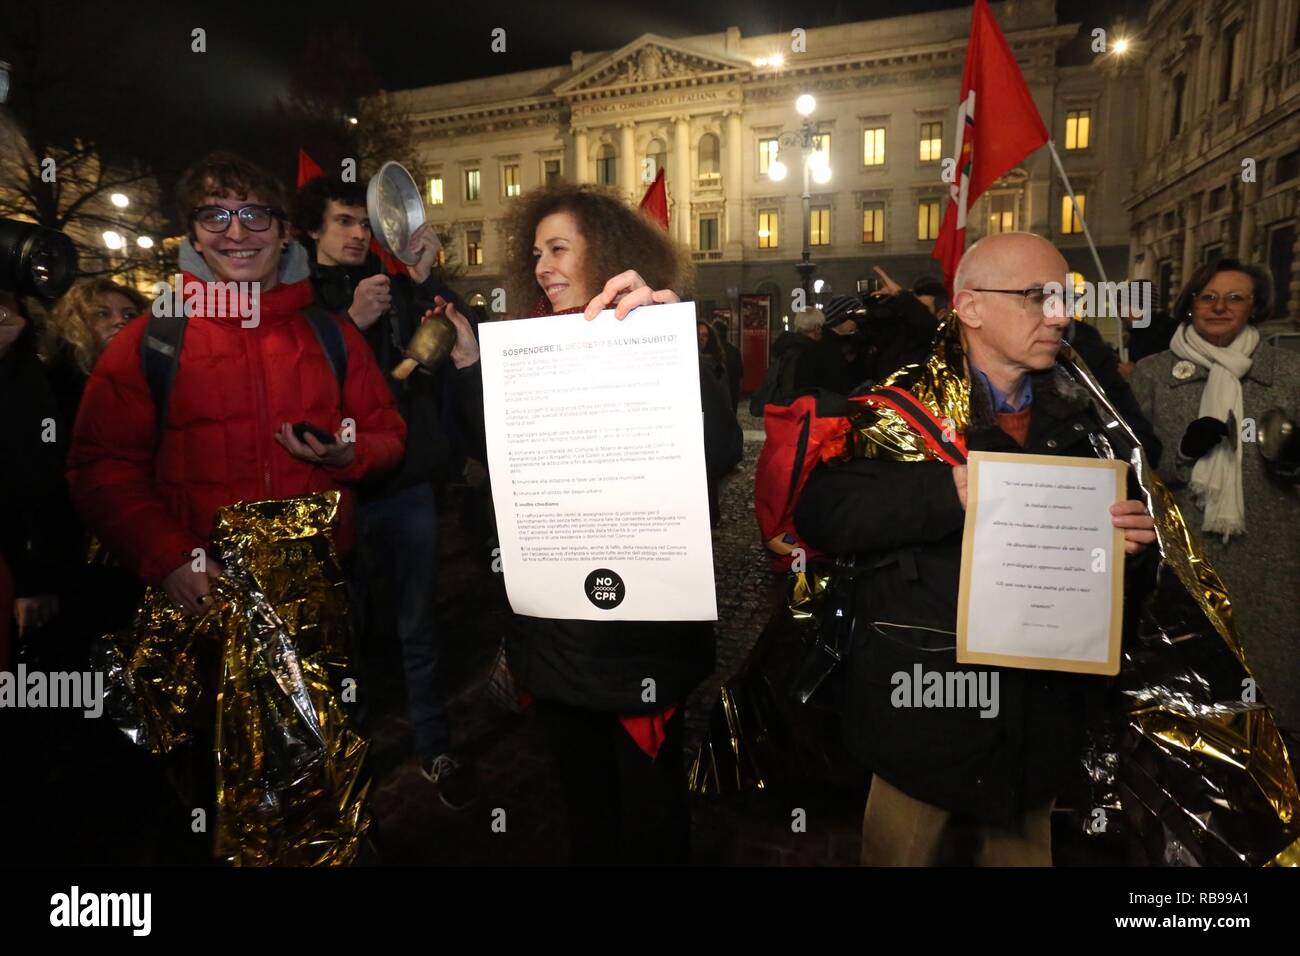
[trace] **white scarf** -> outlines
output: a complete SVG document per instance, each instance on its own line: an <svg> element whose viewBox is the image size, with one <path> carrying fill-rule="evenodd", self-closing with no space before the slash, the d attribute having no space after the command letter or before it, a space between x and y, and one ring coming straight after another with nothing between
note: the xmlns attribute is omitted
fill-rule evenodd
<svg viewBox="0 0 1300 956"><path fill-rule="evenodd" d="M1238 430L1245 417L1241 381L1252 366L1252 356L1260 340L1259 332L1252 326L1246 325L1231 344L1225 347L1215 346L1200 336L1188 321L1181 325L1174 334L1170 347L1175 355L1208 370L1208 379L1202 392L1198 417L1211 417L1227 422L1231 411ZM1190 489L1193 499L1204 511L1203 532L1222 535L1225 544L1233 534L1245 534L1243 482L1242 477L1243 449L1239 432L1234 443L1222 442L1197 461L1192 470Z"/></svg>

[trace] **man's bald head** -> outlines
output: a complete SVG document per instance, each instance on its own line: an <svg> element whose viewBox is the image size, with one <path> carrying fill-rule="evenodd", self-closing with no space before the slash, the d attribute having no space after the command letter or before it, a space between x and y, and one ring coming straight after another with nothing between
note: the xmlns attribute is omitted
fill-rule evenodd
<svg viewBox="0 0 1300 956"><path fill-rule="evenodd" d="M1049 368L1054 361L1060 338L1068 321L1060 296L1069 269L1064 258L1048 240L1029 232L993 234L975 243L963 256L954 279L954 309L962 325L968 354L977 367L1004 380L1013 380L1025 373ZM1056 295L1044 301L1043 288L1054 286ZM1022 290L1039 290L1036 295L1023 295Z"/></svg>
<svg viewBox="0 0 1300 956"><path fill-rule="evenodd" d="M1048 260L1051 264L1051 281L1064 282L1068 268L1063 257L1048 240L1036 234L1027 232L1007 232L991 235L979 240L966 251L959 263L954 280L954 293L966 288L1025 288L1028 284L1022 278L1027 263Z"/></svg>

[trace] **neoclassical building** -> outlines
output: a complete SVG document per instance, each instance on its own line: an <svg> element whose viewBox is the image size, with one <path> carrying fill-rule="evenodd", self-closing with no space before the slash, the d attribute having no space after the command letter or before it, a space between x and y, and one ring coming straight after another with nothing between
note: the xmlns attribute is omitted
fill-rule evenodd
<svg viewBox="0 0 1300 956"><path fill-rule="evenodd" d="M798 148L780 146L781 133L798 130L797 95L813 94L818 147L828 154L832 180L813 187L811 249L824 296L847 292L878 263L904 284L939 271L930 255L945 199L944 160L954 152L954 123L970 20L970 8L745 38L739 31L671 39L646 33L614 51L573 53L567 65L388 94L394 106L410 115L418 139L431 219L451 238L452 255L464 268L459 290L488 298L501 281L501 241L495 226L513 197L553 177L610 184L632 202L639 200L658 167L666 170L672 234L692 249L697 265L696 298L706 316L714 309L736 309L740 295L768 295L774 332L790 314L802 245L801 160ZM992 4L1069 173L1110 279L1123 278L1129 259L1127 200L1139 145L1131 108L1138 81L1136 71L1103 70L1091 61L1069 65L1066 48L1081 26L1056 23L1054 0ZM972 233L1028 228L1052 237L1083 277L1096 278L1096 269L1045 148L999 182L975 207ZM773 181L768 170L778 158L790 171L783 181Z"/></svg>
<svg viewBox="0 0 1300 956"><path fill-rule="evenodd" d="M1273 276L1277 303L1270 329L1295 332L1300 321L1300 270L1294 268L1300 252L1297 218L1300 214L1300 0L1154 0L1139 45L1143 68L1140 131L1142 152L1128 204L1133 220L1132 271L1155 282L1164 302L1169 302L1186 278L1204 261L1226 255L1267 264Z"/></svg>

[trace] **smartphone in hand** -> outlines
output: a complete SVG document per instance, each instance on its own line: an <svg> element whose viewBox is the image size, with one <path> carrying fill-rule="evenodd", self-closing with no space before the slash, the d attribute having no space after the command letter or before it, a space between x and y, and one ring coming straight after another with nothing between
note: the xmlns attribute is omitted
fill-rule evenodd
<svg viewBox="0 0 1300 956"><path fill-rule="evenodd" d="M305 435L311 435L324 445L334 445L336 440L333 435L317 427L307 421L300 421L292 426L292 431L299 441L305 442Z"/></svg>

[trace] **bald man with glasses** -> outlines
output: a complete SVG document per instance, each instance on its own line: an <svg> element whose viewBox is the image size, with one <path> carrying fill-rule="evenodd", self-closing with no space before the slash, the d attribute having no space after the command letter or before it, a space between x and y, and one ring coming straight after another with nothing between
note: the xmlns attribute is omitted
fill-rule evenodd
<svg viewBox="0 0 1300 956"><path fill-rule="evenodd" d="M857 611L843 685L842 722L848 748L874 771L864 817L861 860L864 865L925 866L954 861L953 824L963 824L975 834L973 862L983 865L1051 865L1051 812L1059 789L1079 763L1089 699L1105 690L1105 678L1037 671L956 664L955 637L962 540L967 496L967 466L866 455L819 466L809 480L794 516L798 533L814 547L835 556L853 556L865 572L855 577ZM1083 389L1056 363L1070 319L1060 297L1043 290L1065 282L1067 263L1049 241L1028 233L1006 233L988 237L968 249L954 278L956 323L945 342L959 338L960 352L949 367L969 389L969 420L964 437L969 450L1097 458L1105 429ZM897 704L896 674L913 674L916 668L945 675L987 672L984 685L996 688L991 706L904 707ZM1111 522L1123 531L1133 587L1146 586L1152 562L1135 559L1155 541L1154 523L1139 500L1127 500L1111 507Z"/></svg>

